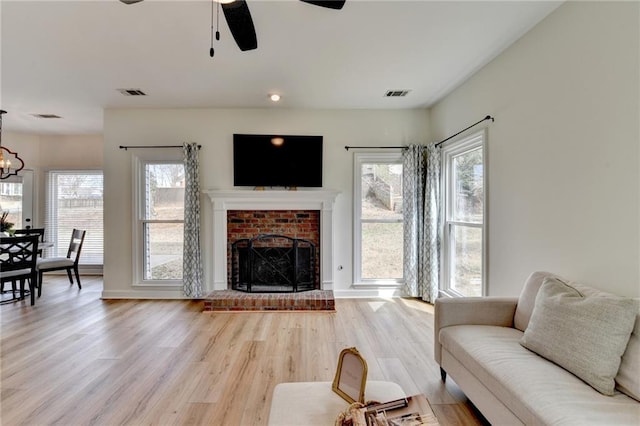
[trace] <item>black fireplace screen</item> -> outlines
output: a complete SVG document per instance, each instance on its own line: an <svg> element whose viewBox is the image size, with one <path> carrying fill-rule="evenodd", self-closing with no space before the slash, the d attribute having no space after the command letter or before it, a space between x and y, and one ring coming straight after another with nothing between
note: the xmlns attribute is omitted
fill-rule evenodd
<svg viewBox="0 0 640 426"><path fill-rule="evenodd" d="M232 257L231 261L232 289L248 292L296 292L316 289L316 249L313 243L307 240L278 235L265 234L249 239L240 239L232 244Z"/></svg>

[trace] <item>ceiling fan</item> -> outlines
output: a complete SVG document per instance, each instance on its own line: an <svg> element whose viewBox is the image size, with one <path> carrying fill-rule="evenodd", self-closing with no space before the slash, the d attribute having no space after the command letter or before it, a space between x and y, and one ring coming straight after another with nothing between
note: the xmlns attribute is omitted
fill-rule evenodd
<svg viewBox="0 0 640 426"><path fill-rule="evenodd" d="M241 51L253 50L257 48L257 39L254 24L247 4L245 0L231 0L231 2L225 1L215 0L220 3L226 20L231 33ZM339 10L344 6L346 0L300 0L306 3L322 7ZM128 4L135 4L143 0L119 0L123 3Z"/></svg>

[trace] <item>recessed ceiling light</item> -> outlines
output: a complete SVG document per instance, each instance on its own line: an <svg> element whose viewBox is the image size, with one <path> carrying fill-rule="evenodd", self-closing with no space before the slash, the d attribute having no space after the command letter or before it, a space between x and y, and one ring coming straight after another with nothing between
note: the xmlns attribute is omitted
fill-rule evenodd
<svg viewBox="0 0 640 426"><path fill-rule="evenodd" d="M278 102L281 98L280 95L276 94L270 94L269 96L270 100L274 102Z"/></svg>

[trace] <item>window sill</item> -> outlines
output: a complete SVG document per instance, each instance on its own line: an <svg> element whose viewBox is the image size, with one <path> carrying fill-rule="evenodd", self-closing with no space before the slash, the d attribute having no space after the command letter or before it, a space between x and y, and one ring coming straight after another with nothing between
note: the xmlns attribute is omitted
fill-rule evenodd
<svg viewBox="0 0 640 426"><path fill-rule="evenodd" d="M134 283L132 287L144 288L155 287L159 287L169 289L179 289L183 288L183 281L158 281L160 280L152 281L150 280L148 281Z"/></svg>
<svg viewBox="0 0 640 426"><path fill-rule="evenodd" d="M442 297L453 298L465 297L464 295L454 290L450 289L440 289L438 294Z"/></svg>
<svg viewBox="0 0 640 426"><path fill-rule="evenodd" d="M395 288L399 288L405 283L401 281L389 280L368 280L366 281L353 282L354 287L366 288L364 287L376 287Z"/></svg>

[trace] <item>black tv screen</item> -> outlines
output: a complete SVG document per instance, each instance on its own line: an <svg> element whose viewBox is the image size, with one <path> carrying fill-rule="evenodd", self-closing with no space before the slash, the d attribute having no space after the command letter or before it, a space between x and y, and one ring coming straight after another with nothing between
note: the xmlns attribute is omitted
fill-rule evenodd
<svg viewBox="0 0 640 426"><path fill-rule="evenodd" d="M299 187L322 187L322 172L323 136L264 135L234 134L233 142L234 186Z"/></svg>

